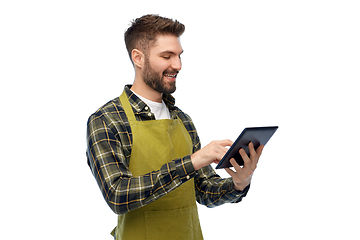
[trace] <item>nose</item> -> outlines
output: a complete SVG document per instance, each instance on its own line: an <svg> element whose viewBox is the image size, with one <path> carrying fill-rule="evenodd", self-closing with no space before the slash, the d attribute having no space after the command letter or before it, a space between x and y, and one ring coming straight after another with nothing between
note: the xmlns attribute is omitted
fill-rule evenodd
<svg viewBox="0 0 360 240"><path fill-rule="evenodd" d="M180 56L176 56L178 57L174 57L172 63L172 68L175 70L180 71L182 67L182 64Z"/></svg>

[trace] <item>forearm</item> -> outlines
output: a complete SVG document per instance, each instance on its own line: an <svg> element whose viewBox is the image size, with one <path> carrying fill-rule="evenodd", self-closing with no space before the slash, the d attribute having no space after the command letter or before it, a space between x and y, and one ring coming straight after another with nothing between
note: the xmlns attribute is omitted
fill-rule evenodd
<svg viewBox="0 0 360 240"><path fill-rule="evenodd" d="M162 166L159 170L151 172L141 176L132 176L130 172L122 170L118 171L108 178L100 175L104 175L104 173L95 176L99 186L108 205L117 214L124 214L139 208L150 203L163 196L175 189L185 182L192 178L195 174L195 171L192 166L191 161L189 156L174 160Z"/></svg>

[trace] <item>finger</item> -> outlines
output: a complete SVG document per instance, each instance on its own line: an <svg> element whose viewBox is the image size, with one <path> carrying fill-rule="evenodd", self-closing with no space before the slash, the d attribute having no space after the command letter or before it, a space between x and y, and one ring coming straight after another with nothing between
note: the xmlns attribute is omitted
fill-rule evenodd
<svg viewBox="0 0 360 240"><path fill-rule="evenodd" d="M250 158L254 156L256 156L256 152L254 148L254 145L251 141L248 145L249 148Z"/></svg>
<svg viewBox="0 0 360 240"><path fill-rule="evenodd" d="M233 170L229 168L225 168L225 169L230 176L234 178L236 175L236 174Z"/></svg>
<svg viewBox="0 0 360 240"><path fill-rule="evenodd" d="M236 171L237 172L241 171L242 168L241 167L236 161L233 157L231 160L230 158L230 162L232 166L233 166Z"/></svg>
<svg viewBox="0 0 360 240"><path fill-rule="evenodd" d="M256 169L257 165L261 155L262 151L264 147L264 145L261 145L261 147L260 145L256 151L256 157L253 164L254 169Z"/></svg>
<svg viewBox="0 0 360 240"><path fill-rule="evenodd" d="M230 140L219 140L221 141L216 141L216 145L214 146L214 150L215 150L218 155L219 153L219 158L218 158L219 160L222 159L228 150L229 149L225 147L228 146L230 146L234 143Z"/></svg>
<svg viewBox="0 0 360 240"><path fill-rule="evenodd" d="M245 151L244 149L240 149L239 152L239 153L241 156L244 162L244 167L247 167L251 162L250 158L249 157Z"/></svg>
<svg viewBox="0 0 360 240"><path fill-rule="evenodd" d="M220 139L219 144L224 147L229 146L231 146L233 143L234 142L228 139L225 140L221 140Z"/></svg>
<svg viewBox="0 0 360 240"><path fill-rule="evenodd" d="M225 155L228 150L228 149L222 146L218 145L217 144L214 148L214 150L216 154L218 157L218 159L222 159L224 155Z"/></svg>
<svg viewBox="0 0 360 240"><path fill-rule="evenodd" d="M249 149L249 151L250 165L249 165L253 171L255 169L257 165L257 161L258 159L257 154L255 150L254 145L251 141L248 145Z"/></svg>
<svg viewBox="0 0 360 240"><path fill-rule="evenodd" d="M256 152L258 156L259 157L260 157L264 148L264 145L261 145L257 148Z"/></svg>

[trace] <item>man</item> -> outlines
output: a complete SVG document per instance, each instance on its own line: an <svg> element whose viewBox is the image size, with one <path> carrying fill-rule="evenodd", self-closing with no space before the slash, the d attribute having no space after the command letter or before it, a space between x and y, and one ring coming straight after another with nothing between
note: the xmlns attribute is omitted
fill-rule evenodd
<svg viewBox="0 0 360 240"><path fill-rule="evenodd" d="M230 160L235 170L226 169L231 178L221 179L209 164L219 162L227 151L227 147L233 145L231 140L214 141L202 148L195 128L191 118L174 105L174 99L170 94L176 90L176 79L181 67L181 55L183 51L179 39L185 29L184 25L177 21L155 15L146 15L133 21L125 34L125 43L135 70L134 84L126 86L120 97L114 99L103 106L88 119L87 139L88 147L87 153L88 163L107 203L118 216L118 225L111 233L118 239L203 239L197 211L196 201L209 207L217 206L228 202L233 203L240 202L246 195L249 189L251 178L264 146L259 147L256 151L250 142L250 156L247 156L244 150L239 151L245 162L243 167L239 166L234 159Z"/></svg>

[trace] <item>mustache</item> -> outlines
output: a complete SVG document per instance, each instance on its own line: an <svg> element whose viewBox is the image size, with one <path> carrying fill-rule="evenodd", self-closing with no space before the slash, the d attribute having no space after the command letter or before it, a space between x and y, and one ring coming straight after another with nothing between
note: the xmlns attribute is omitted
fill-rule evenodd
<svg viewBox="0 0 360 240"><path fill-rule="evenodd" d="M166 70L162 73L165 74L177 74L180 72L176 70Z"/></svg>

